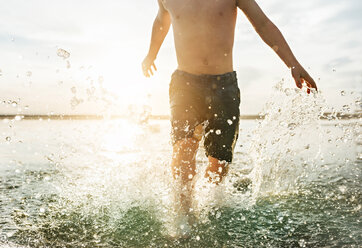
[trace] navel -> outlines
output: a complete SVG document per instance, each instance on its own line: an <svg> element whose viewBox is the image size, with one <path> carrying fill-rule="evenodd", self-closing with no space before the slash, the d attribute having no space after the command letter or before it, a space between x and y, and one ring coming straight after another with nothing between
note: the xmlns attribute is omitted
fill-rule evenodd
<svg viewBox="0 0 362 248"><path fill-rule="evenodd" d="M203 64L205 65L209 65L208 59L206 58L204 59L203 60Z"/></svg>
<svg viewBox="0 0 362 248"><path fill-rule="evenodd" d="M219 14L219 16L223 16L223 12L220 11Z"/></svg>

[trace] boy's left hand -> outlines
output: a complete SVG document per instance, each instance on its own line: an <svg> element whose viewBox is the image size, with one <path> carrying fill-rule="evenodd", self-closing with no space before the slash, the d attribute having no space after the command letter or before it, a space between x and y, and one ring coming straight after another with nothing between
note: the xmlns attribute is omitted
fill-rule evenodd
<svg viewBox="0 0 362 248"><path fill-rule="evenodd" d="M310 93L310 88L314 88L317 92L318 90L315 82L313 79L308 73L301 65L297 65L297 66L292 67L291 72L294 79L297 87L301 89L303 83L307 83L306 84L308 88L307 92Z"/></svg>

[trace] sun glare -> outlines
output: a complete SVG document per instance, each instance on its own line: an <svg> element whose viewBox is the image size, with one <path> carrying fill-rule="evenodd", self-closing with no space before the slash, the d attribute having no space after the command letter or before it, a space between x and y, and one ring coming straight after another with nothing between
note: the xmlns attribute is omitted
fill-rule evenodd
<svg viewBox="0 0 362 248"><path fill-rule="evenodd" d="M106 132L103 137L102 143L102 150L106 151L113 156L121 153L128 152L132 152L138 149L137 148L135 143L137 135L141 132L141 127L138 125L128 120L122 119L123 120L113 121L105 124L112 126L110 129L113 132Z"/></svg>

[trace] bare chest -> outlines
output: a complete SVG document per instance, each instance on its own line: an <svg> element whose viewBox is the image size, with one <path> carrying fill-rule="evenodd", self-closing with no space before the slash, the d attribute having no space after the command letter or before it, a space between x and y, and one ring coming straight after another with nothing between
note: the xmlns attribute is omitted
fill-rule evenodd
<svg viewBox="0 0 362 248"><path fill-rule="evenodd" d="M236 0L162 0L164 6L168 11L171 15L173 21L183 21L190 22L198 20L216 19L226 17L230 15L235 12L236 8Z"/></svg>

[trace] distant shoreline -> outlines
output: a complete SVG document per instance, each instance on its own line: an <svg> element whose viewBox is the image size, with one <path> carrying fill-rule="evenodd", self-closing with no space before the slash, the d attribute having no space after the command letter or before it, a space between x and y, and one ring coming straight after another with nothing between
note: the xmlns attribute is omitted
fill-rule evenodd
<svg viewBox="0 0 362 248"><path fill-rule="evenodd" d="M113 115L109 116L105 115L23 115L19 114L17 115L0 115L0 119L15 119L17 118L21 120L78 120L93 120L114 119L123 119L129 117L125 115ZM355 113L346 115L342 113L338 113L333 115L342 120L349 119L358 119L362 118L362 113ZM265 116L259 115L241 115L239 119L246 120L251 120L264 119ZM152 120L168 120L170 116L166 115L154 115L149 117ZM331 116L331 113L324 113L326 114L319 119L328 119L327 116Z"/></svg>

